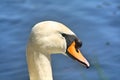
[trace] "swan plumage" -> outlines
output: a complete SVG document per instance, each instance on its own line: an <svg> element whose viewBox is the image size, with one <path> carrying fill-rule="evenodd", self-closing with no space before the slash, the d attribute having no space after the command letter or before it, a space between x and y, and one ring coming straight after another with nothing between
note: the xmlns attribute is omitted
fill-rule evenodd
<svg viewBox="0 0 120 80"><path fill-rule="evenodd" d="M81 45L81 41L79 40L78 39L76 35L70 29L64 25L58 22L52 21L44 21L35 25L32 29L28 43L26 52L27 58L28 67L30 78L30 80L53 80L52 76L52 72L50 58L50 54L56 53L61 53L66 54L68 51L68 54L84 64L88 67L89 67L89 63L88 62L80 52L79 50L78 49ZM80 56L79 54L80 53Z"/></svg>

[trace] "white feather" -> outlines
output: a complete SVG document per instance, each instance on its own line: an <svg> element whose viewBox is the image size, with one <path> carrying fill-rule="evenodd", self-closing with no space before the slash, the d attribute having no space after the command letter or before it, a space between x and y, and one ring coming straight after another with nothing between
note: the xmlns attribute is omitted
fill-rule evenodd
<svg viewBox="0 0 120 80"><path fill-rule="evenodd" d="M60 34L63 33L69 34L74 35L76 35L73 32L64 25L60 23L53 21L43 21L45 22L41 22L35 25L32 30L28 44L27 49L27 59L29 72L30 78L30 80L53 80L52 75L52 73L50 61L50 54L55 53L63 53L63 55L66 51L66 42L65 38Z"/></svg>

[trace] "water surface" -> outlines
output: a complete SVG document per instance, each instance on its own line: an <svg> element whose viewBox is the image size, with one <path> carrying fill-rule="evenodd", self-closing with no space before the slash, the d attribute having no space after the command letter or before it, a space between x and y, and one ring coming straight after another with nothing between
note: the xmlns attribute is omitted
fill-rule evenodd
<svg viewBox="0 0 120 80"><path fill-rule="evenodd" d="M52 1L46 0L1 0L0 3L0 80L29 80L25 54L25 50L29 35L32 28L35 24L41 21L48 20L53 20L61 22L68 26L71 30L72 29L83 42L83 47L82 45L81 52L82 50L84 56L88 59L91 65L92 66L88 69L87 69L82 65L80 63L62 55L52 55L52 59L53 73L54 80L119 80L120 69L120 18L120 1L118 0L104 1L106 0L75 0L71 1L65 0L50 0Z"/></svg>

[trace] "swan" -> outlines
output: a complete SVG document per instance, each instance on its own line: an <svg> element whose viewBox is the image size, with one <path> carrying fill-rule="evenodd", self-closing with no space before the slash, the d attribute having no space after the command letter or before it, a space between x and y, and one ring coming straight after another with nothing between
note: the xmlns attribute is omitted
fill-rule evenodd
<svg viewBox="0 0 120 80"><path fill-rule="evenodd" d="M81 53L79 49L77 48L81 47L82 43L77 37L71 30L61 23L54 21L43 21L41 22L36 24L32 29L29 40L28 41L26 52L27 61L29 74L30 78L30 80L53 80L52 73L51 64L51 60L50 55L53 54L61 53L65 55L67 55L82 63L88 68L90 65L89 63Z"/></svg>

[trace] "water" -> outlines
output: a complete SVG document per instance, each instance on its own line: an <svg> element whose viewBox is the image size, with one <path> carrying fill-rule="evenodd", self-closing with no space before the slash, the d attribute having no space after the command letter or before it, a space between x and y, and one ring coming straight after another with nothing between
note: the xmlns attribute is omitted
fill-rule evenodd
<svg viewBox="0 0 120 80"><path fill-rule="evenodd" d="M120 1L118 0L104 1L106 0L75 0L71 1L65 0L58 0L60 1L54 0L51 1L47 0L1 0L0 3L0 80L29 80L25 54L25 50L27 42L32 26L37 23L44 20L53 20L61 22L65 24L71 28L83 42L83 45L81 49L84 55L89 61L91 65L92 66L88 69L87 69L82 65L80 63L62 55L52 55L53 74L54 80L119 80L120 68L120 30Z"/></svg>

